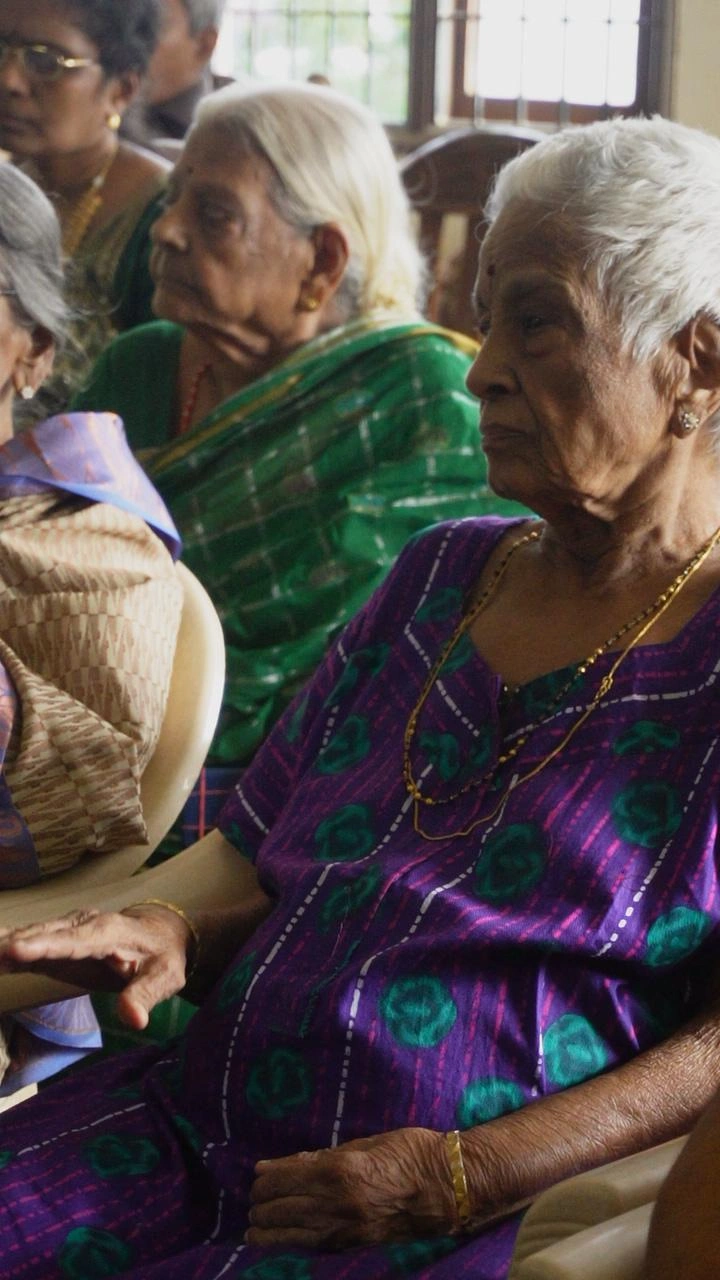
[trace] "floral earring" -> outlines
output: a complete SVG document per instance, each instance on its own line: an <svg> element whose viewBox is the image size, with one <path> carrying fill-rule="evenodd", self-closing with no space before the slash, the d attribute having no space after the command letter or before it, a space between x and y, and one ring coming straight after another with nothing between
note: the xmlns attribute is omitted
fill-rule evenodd
<svg viewBox="0 0 720 1280"><path fill-rule="evenodd" d="M696 412L684 406L679 412L678 417L678 431L681 436L686 437L692 434L700 426L700 418Z"/></svg>

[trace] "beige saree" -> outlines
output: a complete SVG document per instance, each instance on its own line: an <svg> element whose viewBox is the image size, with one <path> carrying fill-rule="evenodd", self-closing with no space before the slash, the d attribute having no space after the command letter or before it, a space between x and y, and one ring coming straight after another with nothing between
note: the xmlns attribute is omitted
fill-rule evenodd
<svg viewBox="0 0 720 1280"><path fill-rule="evenodd" d="M172 560L180 545L165 507L129 451L120 422L114 415L72 414L47 421L0 446L0 888L14 887L62 870L85 856L98 856L146 838L139 781L156 741L163 718L181 609L181 590ZM23 1031L11 1045L13 1087L48 1073L99 1041L88 1002L72 1002L20 1016ZM28 1030L43 1049L37 1056L28 1052Z"/></svg>

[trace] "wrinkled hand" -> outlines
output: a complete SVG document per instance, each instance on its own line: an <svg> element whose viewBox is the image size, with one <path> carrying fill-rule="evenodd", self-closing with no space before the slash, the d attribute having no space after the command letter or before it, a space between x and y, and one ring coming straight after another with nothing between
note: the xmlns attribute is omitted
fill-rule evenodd
<svg viewBox="0 0 720 1280"><path fill-rule="evenodd" d="M0 932L0 972L35 972L89 989L118 991L118 1015L133 1029L144 1030L153 1006L184 987L189 929L180 917L164 908L139 904L120 912L77 911L51 921Z"/></svg>
<svg viewBox="0 0 720 1280"><path fill-rule="evenodd" d="M406 1128L373 1137L351 1141L338 1147L258 1162L251 1192L251 1207L246 1243L265 1247L290 1245L336 1250L354 1246L406 1240L450 1233L455 1225L455 1202L441 1133L422 1128Z"/></svg>

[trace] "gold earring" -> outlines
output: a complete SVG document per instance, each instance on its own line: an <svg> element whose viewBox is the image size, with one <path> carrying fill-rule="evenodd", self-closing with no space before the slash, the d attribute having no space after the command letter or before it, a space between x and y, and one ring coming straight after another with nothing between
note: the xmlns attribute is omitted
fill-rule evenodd
<svg viewBox="0 0 720 1280"><path fill-rule="evenodd" d="M301 299L301 310L308 312L314 312L320 307L320 300L314 295L309 295Z"/></svg>
<svg viewBox="0 0 720 1280"><path fill-rule="evenodd" d="M116 110L108 117L107 122L108 127L115 133L120 127L122 120L121 116Z"/></svg>

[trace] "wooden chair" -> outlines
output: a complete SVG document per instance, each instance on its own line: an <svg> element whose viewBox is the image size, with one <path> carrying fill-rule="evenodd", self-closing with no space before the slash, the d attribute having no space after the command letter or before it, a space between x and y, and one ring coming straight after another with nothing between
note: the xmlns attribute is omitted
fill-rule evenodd
<svg viewBox="0 0 720 1280"><path fill-rule="evenodd" d="M470 300L476 275L479 238L477 231L495 174L510 159L542 138L542 132L517 127L495 128L488 126L483 128L468 127L451 131L425 143L401 159L399 166L404 184L419 224L419 243L429 262L431 271L431 288L427 312L429 318L450 328L473 335L474 323Z"/></svg>
<svg viewBox="0 0 720 1280"><path fill-rule="evenodd" d="M67 871L24 888L0 892L0 928L9 928L21 923L48 919L81 904L87 905L104 886L127 879L144 864L177 818L199 775L213 735L221 705L225 670L224 638L219 618L205 589L186 567L179 563L178 572L183 587L184 601L165 715L158 742L141 780L141 792L149 843L130 846L107 855L85 858ZM0 1014L67 996L68 987L31 974L0 975Z"/></svg>

